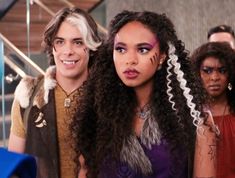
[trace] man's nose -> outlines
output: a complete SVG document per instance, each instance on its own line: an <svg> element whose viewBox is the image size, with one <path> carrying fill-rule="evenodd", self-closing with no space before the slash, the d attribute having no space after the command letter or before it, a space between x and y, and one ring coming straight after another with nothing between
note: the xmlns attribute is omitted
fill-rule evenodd
<svg viewBox="0 0 235 178"><path fill-rule="evenodd" d="M67 54L73 54L74 52L73 48L73 44L71 43L65 43L64 48L64 53Z"/></svg>

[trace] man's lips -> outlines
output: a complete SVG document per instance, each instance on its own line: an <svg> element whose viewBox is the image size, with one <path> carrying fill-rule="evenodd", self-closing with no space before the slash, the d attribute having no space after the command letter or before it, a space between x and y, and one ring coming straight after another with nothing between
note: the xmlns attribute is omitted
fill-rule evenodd
<svg viewBox="0 0 235 178"><path fill-rule="evenodd" d="M67 65L71 65L77 63L79 61L77 60L62 60L62 63Z"/></svg>

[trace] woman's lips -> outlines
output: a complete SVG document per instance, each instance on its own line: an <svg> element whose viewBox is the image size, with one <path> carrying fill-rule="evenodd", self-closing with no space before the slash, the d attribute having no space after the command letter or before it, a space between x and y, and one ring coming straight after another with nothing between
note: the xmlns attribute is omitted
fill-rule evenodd
<svg viewBox="0 0 235 178"><path fill-rule="evenodd" d="M211 90L219 90L220 89L220 85L210 85L207 87Z"/></svg>
<svg viewBox="0 0 235 178"><path fill-rule="evenodd" d="M139 73L137 70L133 69L132 70L130 69L125 71L124 70L124 74L126 78L130 79L134 79L138 77Z"/></svg>

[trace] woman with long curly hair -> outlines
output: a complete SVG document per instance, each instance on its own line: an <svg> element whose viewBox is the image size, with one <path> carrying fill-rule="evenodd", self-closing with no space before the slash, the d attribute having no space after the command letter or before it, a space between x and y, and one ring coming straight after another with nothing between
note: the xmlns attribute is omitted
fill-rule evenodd
<svg viewBox="0 0 235 178"><path fill-rule="evenodd" d="M123 11L114 17L111 22L108 37L106 41L100 50L99 59L95 63L90 73L86 86L84 95L79 110L72 124L72 132L77 144L76 149L79 157L83 156L85 162L81 163L81 158L79 166L87 169L87 177L94 178L170 178L168 177L181 178L192 177L192 171L196 134L202 127L204 120L203 113L201 112L204 99L200 82L196 79L187 56L188 56L183 44L177 37L172 23L164 14L162 15L152 12L139 12Z"/></svg>
<svg viewBox="0 0 235 178"><path fill-rule="evenodd" d="M210 114L213 118L215 123L218 127L220 134L217 144L217 178L230 178L235 177L235 156L234 152L235 148L235 135L234 137L235 129L235 51L230 47L228 43L214 42L210 42L202 45L195 50L191 58L193 62L195 69L202 82L205 89L208 95L208 99L205 107L206 107Z"/></svg>

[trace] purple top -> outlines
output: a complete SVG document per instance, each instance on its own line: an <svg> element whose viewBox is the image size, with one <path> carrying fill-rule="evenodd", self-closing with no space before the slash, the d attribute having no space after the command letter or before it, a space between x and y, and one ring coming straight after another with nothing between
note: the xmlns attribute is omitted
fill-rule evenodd
<svg viewBox="0 0 235 178"><path fill-rule="evenodd" d="M99 178L187 178L188 165L187 160L187 154L181 150L182 151L179 151L180 156L179 156L183 163L184 164L172 163L172 162L170 158L170 154L168 148L168 146L166 142L162 141L163 142L159 145L152 145L152 149L150 150L147 148L142 144L141 145L143 148L146 155L149 159L152 165L152 168L153 172L151 175L145 176L139 172L134 171L134 170L129 167L128 167L127 163L120 163L122 162L116 163L114 167L111 166L110 161L106 160L103 166L100 171ZM176 171L172 173L171 169L173 166Z"/></svg>

